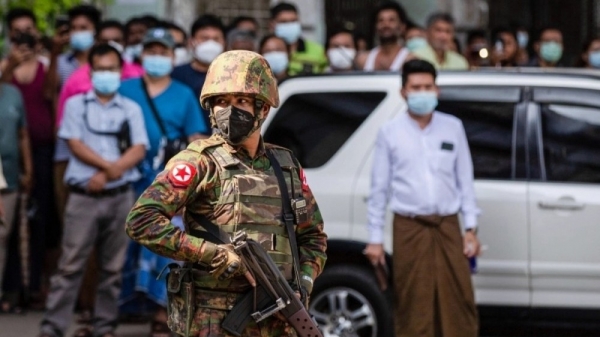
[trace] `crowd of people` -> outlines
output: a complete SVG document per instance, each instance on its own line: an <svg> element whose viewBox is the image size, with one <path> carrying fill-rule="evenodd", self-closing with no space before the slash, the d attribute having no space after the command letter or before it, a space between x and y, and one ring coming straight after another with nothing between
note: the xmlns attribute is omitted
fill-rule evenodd
<svg viewBox="0 0 600 337"><path fill-rule="evenodd" d="M212 131L209 113L198 101L211 61L226 50L251 50L264 56L278 81L297 75L354 71L399 71L405 62L416 59L426 60L439 69L464 70L487 66L498 67L528 66L545 67L562 67L563 39L561 31L553 27L544 28L531 40L526 28L496 28L489 37L485 31L471 31L463 49L455 35L455 21L449 14L437 13L430 16L424 28L414 24L401 6L394 2L383 3L375 12L376 47L368 51L366 40L350 30L332 27L323 46L302 36L299 12L293 4L282 2L271 8L270 27L261 27L255 18L240 16L225 26L219 16L203 14L187 29L149 15L130 19L125 24L114 20L103 20L100 10L88 4L74 7L68 11L68 21L57 25L55 35L45 44L37 27L37 18L29 8L12 8L4 17L10 49L1 63L0 92L0 278L2 285L0 313L20 313L24 307L47 311L41 329L48 336L63 335L71 321L75 302L83 325L77 336L111 334L116 324L118 312L129 317L152 311L152 333L156 336L167 336L164 280L156 280L156 275L171 261L127 240L122 226L135 198L152 182L172 153L196 139L209 137ZM600 37L586 43L576 66L600 69ZM23 238L23 225L28 229L28 237ZM261 28L270 33L260 37ZM93 328L88 325L95 316Z"/></svg>

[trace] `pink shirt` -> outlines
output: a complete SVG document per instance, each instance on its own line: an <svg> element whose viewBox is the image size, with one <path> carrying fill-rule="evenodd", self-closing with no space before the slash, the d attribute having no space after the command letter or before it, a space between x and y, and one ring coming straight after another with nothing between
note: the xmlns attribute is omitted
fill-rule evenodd
<svg viewBox="0 0 600 337"><path fill-rule="evenodd" d="M65 102L71 97L81 93L84 93L92 89L92 85L90 75L90 68L89 63L78 68L66 81L61 90L59 97L56 123L58 127L62 120ZM123 80L133 78L141 77L144 72L142 67L137 64L125 62L123 66L121 78Z"/></svg>

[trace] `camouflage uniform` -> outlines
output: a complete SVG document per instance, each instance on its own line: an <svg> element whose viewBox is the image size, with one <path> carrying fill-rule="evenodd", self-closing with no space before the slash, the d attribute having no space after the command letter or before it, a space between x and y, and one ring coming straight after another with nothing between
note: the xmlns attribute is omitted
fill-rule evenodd
<svg viewBox="0 0 600 337"><path fill-rule="evenodd" d="M303 196L308 202L308 222L297 224L295 231L298 245L302 278L309 277L313 280L320 274L325 263L326 237L320 212L302 171L289 150L260 142L256 156L252 159L243 148L230 145L218 134L208 139L196 141L172 159L151 185L140 197L127 219L127 231L130 236L156 253L189 263L198 263L203 239L189 235L191 231L204 229L190 217L190 213L201 214L228 233L243 229L254 239L262 244L289 281L293 280L291 247L281 217L282 211L279 187L266 151L271 151L282 166L291 198ZM211 65L202 94L202 104L209 97L225 93L249 93L273 107L279 105L276 87L263 84L275 79L263 58L256 53L237 51L222 54ZM201 267L193 271L196 305L192 330L196 336L231 336L220 327L221 322L241 294L249 290L250 286L243 276L237 276L220 282ZM243 336L296 336L294 329L274 316L259 323L251 322L244 331ZM169 308L169 327L181 335L185 330L185 307L181 301L171 301ZM185 233L174 226L169 220L184 207Z"/></svg>

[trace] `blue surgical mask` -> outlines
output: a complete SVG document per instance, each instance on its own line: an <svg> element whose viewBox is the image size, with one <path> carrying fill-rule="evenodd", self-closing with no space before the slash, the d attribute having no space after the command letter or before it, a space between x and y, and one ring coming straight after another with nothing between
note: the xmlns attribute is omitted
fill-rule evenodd
<svg viewBox="0 0 600 337"><path fill-rule="evenodd" d="M423 116L432 113L438 104L437 92L433 91L420 91L416 92L411 92L407 94L407 100L408 108L409 112L415 115Z"/></svg>
<svg viewBox="0 0 600 337"><path fill-rule="evenodd" d="M302 30L300 22L296 21L294 22L279 23L275 25L275 35L285 40L288 44L292 44L297 42L302 33Z"/></svg>
<svg viewBox="0 0 600 337"><path fill-rule="evenodd" d="M94 33L91 31L78 31L80 32L75 32L71 34L70 39L70 44L71 48L77 51L84 51L90 49L94 43Z"/></svg>
<svg viewBox="0 0 600 337"><path fill-rule="evenodd" d="M528 44L529 40L529 38L528 33L522 31L518 31L520 32L517 32L517 38L518 44L520 48L526 48Z"/></svg>
<svg viewBox="0 0 600 337"><path fill-rule="evenodd" d="M154 77L162 77L170 74L172 70L173 66L173 61L170 57L157 55L145 55L142 60L142 65L145 71L149 76Z"/></svg>
<svg viewBox="0 0 600 337"><path fill-rule="evenodd" d="M289 61L287 53L279 51L272 52L268 52L263 55L266 60L269 64L274 74L278 74L283 72L287 69Z"/></svg>
<svg viewBox="0 0 600 337"><path fill-rule="evenodd" d="M116 92L120 86L121 80L121 75L119 72L111 71L94 71L92 73L91 80L94 90L99 93L105 95L112 94Z"/></svg>
<svg viewBox="0 0 600 337"><path fill-rule="evenodd" d="M426 46L427 46L428 43L426 39L421 37L413 37L406 42L406 47L409 51L413 52Z"/></svg>
<svg viewBox="0 0 600 337"><path fill-rule="evenodd" d="M600 68L600 51L593 51L589 53L588 58L589 63L592 67L596 68Z"/></svg>
<svg viewBox="0 0 600 337"><path fill-rule="evenodd" d="M540 48L540 54L541 58L547 62L554 63L558 61L562 56L563 49L562 45L553 41L548 42L542 42Z"/></svg>

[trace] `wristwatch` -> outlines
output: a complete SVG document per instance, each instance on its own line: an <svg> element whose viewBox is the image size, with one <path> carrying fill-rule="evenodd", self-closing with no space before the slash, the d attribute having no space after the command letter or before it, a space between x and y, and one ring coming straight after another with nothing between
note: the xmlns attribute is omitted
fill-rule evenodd
<svg viewBox="0 0 600 337"><path fill-rule="evenodd" d="M477 233L477 227L472 227L474 228L469 228L464 231L466 232L471 232L476 235Z"/></svg>

